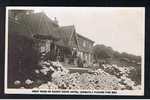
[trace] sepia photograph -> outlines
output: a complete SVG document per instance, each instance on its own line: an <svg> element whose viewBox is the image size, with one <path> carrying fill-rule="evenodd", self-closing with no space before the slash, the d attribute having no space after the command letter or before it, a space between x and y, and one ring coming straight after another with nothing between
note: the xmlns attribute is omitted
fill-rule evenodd
<svg viewBox="0 0 150 100"><path fill-rule="evenodd" d="M145 24L145 7L8 7L6 9L6 22L5 45L5 94L41 94L78 95L119 95L144 96L144 58Z"/></svg>

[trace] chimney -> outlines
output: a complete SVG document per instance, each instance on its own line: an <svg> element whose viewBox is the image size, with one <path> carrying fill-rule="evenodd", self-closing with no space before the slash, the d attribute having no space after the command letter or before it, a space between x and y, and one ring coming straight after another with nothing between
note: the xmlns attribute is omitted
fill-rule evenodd
<svg viewBox="0 0 150 100"><path fill-rule="evenodd" d="M54 17L54 22L57 26L58 25L58 21L56 17Z"/></svg>

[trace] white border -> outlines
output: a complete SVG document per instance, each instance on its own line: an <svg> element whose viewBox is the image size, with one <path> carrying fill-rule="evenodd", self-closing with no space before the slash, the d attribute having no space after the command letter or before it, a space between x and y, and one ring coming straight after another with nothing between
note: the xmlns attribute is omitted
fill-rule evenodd
<svg viewBox="0 0 150 100"><path fill-rule="evenodd" d="M15 7L16 6L12 7L12 6L10 7L6 7L6 11L5 32L6 32L5 35L5 76L4 87L5 87L4 89L6 94L51 94L68 95L120 95L137 96L144 96L144 71L145 73L144 68L144 60L145 62L144 58L145 42L145 17L144 17L144 21L143 25L144 24L143 28L144 33L143 35L144 39L143 43L143 47L142 52L143 50L142 59L142 64L141 69L142 69L141 73L142 77L140 78L142 78L141 83L142 88L141 90L114 90L117 92L117 94L113 94L107 93L105 92L110 91L108 92L115 91L113 90L101 90L99 91L104 91L105 93L61 93L63 92L57 93L52 93L54 92L48 93L49 92L45 93L40 93L42 92L34 93L31 91L34 89L8 89L7 84L7 76L8 62L7 64L8 60L8 10L12 9L16 10L14 9L24 9L28 10L30 9L32 10L34 8L51 8L49 7L33 7L29 6L25 7L21 6ZM101 8L143 8L144 12L144 16L145 15L145 7L98 7ZM50 91L45 89L44 89L44 91ZM68 7L71 8L77 8L75 7ZM89 7L92 8L98 8L96 7ZM50 7L53 8L57 8L55 7ZM64 90L62 91L66 91L68 90ZM80 92L79 89L78 91ZM59 8L61 8L60 6ZM85 6L84 8L86 8ZM87 8L89 8L88 6ZM41 88L40 90L42 90Z"/></svg>

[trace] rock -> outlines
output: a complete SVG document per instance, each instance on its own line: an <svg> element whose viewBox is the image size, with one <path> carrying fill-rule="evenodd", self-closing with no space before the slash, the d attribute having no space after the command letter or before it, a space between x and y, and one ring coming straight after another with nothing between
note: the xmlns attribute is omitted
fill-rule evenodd
<svg viewBox="0 0 150 100"><path fill-rule="evenodd" d="M138 86L134 86L133 89L136 90L141 90L141 85L136 85Z"/></svg>
<svg viewBox="0 0 150 100"><path fill-rule="evenodd" d="M49 88L48 84L43 84L39 86L39 89L49 89Z"/></svg>
<svg viewBox="0 0 150 100"><path fill-rule="evenodd" d="M15 81L14 82L15 85L20 85L21 83L21 81L17 80Z"/></svg>
<svg viewBox="0 0 150 100"><path fill-rule="evenodd" d="M38 90L38 88L36 87L32 88L35 90Z"/></svg>
<svg viewBox="0 0 150 100"><path fill-rule="evenodd" d="M47 74L50 70L50 69L46 67L42 67L44 68L39 71L45 75L47 75Z"/></svg>
<svg viewBox="0 0 150 100"><path fill-rule="evenodd" d="M24 82L28 85L29 85L33 83L33 81L29 79L28 79Z"/></svg>
<svg viewBox="0 0 150 100"><path fill-rule="evenodd" d="M52 83L50 81L47 82L47 83L49 87Z"/></svg>
<svg viewBox="0 0 150 100"><path fill-rule="evenodd" d="M40 72L37 68L35 71L36 74L39 74Z"/></svg>
<svg viewBox="0 0 150 100"><path fill-rule="evenodd" d="M20 89L25 89L25 87L20 87Z"/></svg>
<svg viewBox="0 0 150 100"><path fill-rule="evenodd" d="M46 61L45 61L42 63L48 66L51 66L49 65L51 64Z"/></svg>
<svg viewBox="0 0 150 100"><path fill-rule="evenodd" d="M42 65L42 69L38 71L37 70L34 72L39 73L39 71L45 75L51 75L52 79L50 80L44 80L48 82L39 86L38 88L41 89L53 89L51 90L60 89L80 89L105 90L122 90L127 89L126 86L127 85L135 89L135 88L139 88L137 87L132 87L134 86L134 82L130 79L126 75L129 70L124 67L120 67L116 65L105 64L101 65L106 69L98 69L94 71L91 72L93 73L81 73L83 74L75 73L69 73L69 71L63 67L61 63L59 62L52 62L48 63L46 62L42 62L46 65ZM50 72L53 71L52 75L47 73ZM120 74L120 73L125 73L121 75ZM30 82L29 82L30 84L32 83Z"/></svg>

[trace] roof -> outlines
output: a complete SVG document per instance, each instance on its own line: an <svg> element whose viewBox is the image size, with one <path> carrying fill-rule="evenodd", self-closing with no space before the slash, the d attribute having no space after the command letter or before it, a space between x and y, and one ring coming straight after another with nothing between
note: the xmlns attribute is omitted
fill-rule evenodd
<svg viewBox="0 0 150 100"><path fill-rule="evenodd" d="M69 43L69 39L70 39L72 35L75 30L75 27L72 25L69 26L66 26L60 27L61 32L59 33L62 33L61 36L62 37L66 39L66 41L67 39Z"/></svg>
<svg viewBox="0 0 150 100"><path fill-rule="evenodd" d="M76 33L75 34L76 38L78 38L78 36L83 38L84 39L89 41L93 43L95 42L91 40L75 32L75 30L75 29L74 25L69 25L71 26L64 26L59 28L59 30L56 30L59 35L60 39L59 41L56 41L56 44L62 46L66 46L64 47L70 46L69 43L70 40L74 32ZM80 51L89 52L93 51L92 50L92 48L88 48L81 46L78 42L80 41L77 39L77 45Z"/></svg>
<svg viewBox="0 0 150 100"><path fill-rule="evenodd" d="M56 32L54 35L54 31L58 28L59 28L54 22L53 20L52 20L48 17L42 12L38 13L34 13L26 15L24 15L18 18L20 19L16 20L11 18L9 18L10 22L9 24L11 29L13 29L12 32L16 32L22 35L24 35L30 37L34 35L40 35L47 36L51 36L51 38L58 38L59 35ZM16 22L18 23L15 23Z"/></svg>
<svg viewBox="0 0 150 100"><path fill-rule="evenodd" d="M75 29L76 28L72 25L68 26L65 26L61 27L54 32L60 35L59 36L60 40L55 43L62 46L69 46L69 42L73 33L74 33Z"/></svg>
<svg viewBox="0 0 150 100"><path fill-rule="evenodd" d="M22 35L24 35L30 37L35 36L43 38L51 38L59 40L55 42L58 45L66 47L70 47L69 43L72 36L75 32L75 36L77 41L77 45L79 49L79 50L83 51L90 52L90 49L84 48L78 44L78 37L82 37L82 38L92 42L94 43L95 42L91 40L77 33L76 33L74 25L66 26L59 27L57 24L42 12L38 13L33 13L19 17L19 19L17 20L10 18L9 19L9 32L12 33L18 33Z"/></svg>
<svg viewBox="0 0 150 100"><path fill-rule="evenodd" d="M59 33L60 39L58 42L57 40L57 44L63 46L69 46L69 42L74 32L76 33L75 34L76 38L80 37L93 43L95 42L91 40L86 37L83 36L75 32L75 29L74 25L69 25L71 26L66 26L60 27L60 29L56 31ZM82 47L84 46L80 45L79 41L80 42L77 38L77 45L79 50L85 52L89 52L87 53L91 52L90 53L92 52L92 48Z"/></svg>
<svg viewBox="0 0 150 100"><path fill-rule="evenodd" d="M81 35L78 33L77 32L77 36L81 37L82 38L91 42L94 43L94 41L86 37Z"/></svg>

